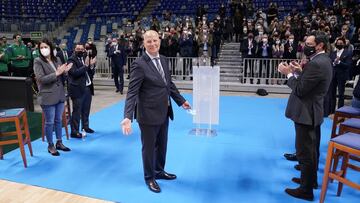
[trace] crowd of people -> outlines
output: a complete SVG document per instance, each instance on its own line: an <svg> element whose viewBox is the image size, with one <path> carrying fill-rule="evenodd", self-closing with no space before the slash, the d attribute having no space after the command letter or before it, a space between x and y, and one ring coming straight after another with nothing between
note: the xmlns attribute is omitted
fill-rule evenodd
<svg viewBox="0 0 360 203"><path fill-rule="evenodd" d="M89 127L89 116L91 105L92 95L94 95L93 78L95 72L97 49L90 37L85 44L77 43L74 50L67 50L66 44L55 45L52 41L45 38L36 42L30 42L24 43L21 34L13 34L13 44L8 44L6 36L0 39L0 76L23 77L32 77L34 82L33 88L34 92L37 96L38 100L44 114L44 132L49 145L48 150L52 155L57 156L61 154L57 150L70 151L70 149L62 144L62 116L67 95L72 100L71 127L71 137L76 138L82 138L81 129L87 133L94 133L94 130ZM53 133L54 129L56 136L56 145L53 141Z"/></svg>

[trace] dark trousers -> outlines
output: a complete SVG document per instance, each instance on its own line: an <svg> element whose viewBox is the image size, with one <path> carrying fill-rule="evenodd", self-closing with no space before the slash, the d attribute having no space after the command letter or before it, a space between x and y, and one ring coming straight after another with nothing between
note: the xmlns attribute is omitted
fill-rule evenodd
<svg viewBox="0 0 360 203"><path fill-rule="evenodd" d="M89 117L91 105L92 100L92 96L91 92L90 87L86 87L83 97L81 112L81 116L82 128L84 129L89 128Z"/></svg>
<svg viewBox="0 0 360 203"><path fill-rule="evenodd" d="M317 173L319 153L320 137L320 126L314 126L295 123L296 137L295 145L296 149L296 155L300 165L301 173L301 181L300 188L305 192L309 193L313 191L313 185L317 180Z"/></svg>
<svg viewBox="0 0 360 203"><path fill-rule="evenodd" d="M330 85L331 91L331 99L330 104L332 112L335 112L336 106L336 98L337 92L339 97L338 102L338 108L344 106L344 95L345 89L346 79L341 78L337 77L334 77L331 83L331 87Z"/></svg>
<svg viewBox="0 0 360 203"><path fill-rule="evenodd" d="M91 92L89 87L86 87L84 93L82 97L76 98L72 98L73 108L71 119L71 133L75 133L79 132L80 124L80 118L82 123L82 128L88 128L89 126L89 116L91 104L92 97Z"/></svg>
<svg viewBox="0 0 360 203"><path fill-rule="evenodd" d="M144 175L145 181L153 179L155 175L164 171L165 164L166 158L167 145L168 135L168 126L169 122L167 118L164 123L160 125L149 125L139 124L141 132L142 150L142 155Z"/></svg>
<svg viewBox="0 0 360 203"><path fill-rule="evenodd" d="M111 64L113 65L113 72L114 82L117 90L123 91L124 81L124 71L123 66L119 67L120 66L115 65L115 63ZM120 78L120 82L119 80Z"/></svg>

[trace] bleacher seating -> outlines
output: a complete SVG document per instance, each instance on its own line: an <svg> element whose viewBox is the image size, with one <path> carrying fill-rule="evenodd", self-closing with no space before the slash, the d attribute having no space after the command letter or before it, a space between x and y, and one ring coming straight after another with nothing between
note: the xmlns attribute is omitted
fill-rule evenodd
<svg viewBox="0 0 360 203"><path fill-rule="evenodd" d="M3 19L2 22L3 26L0 27L0 31L14 31L10 29L12 24L16 24L18 29L25 32L34 31L45 31L54 29L55 23L59 23L63 22L74 7L77 4L77 0L48 1L44 0L28 0L24 1L2 0L0 6L0 18Z"/></svg>
<svg viewBox="0 0 360 203"><path fill-rule="evenodd" d="M139 12L144 8L147 2L147 0L129 0L125 1L125 0L121 1L115 0L100 1L96 0L91 0L86 7L82 12L81 16L84 17L122 17L134 20Z"/></svg>
<svg viewBox="0 0 360 203"><path fill-rule="evenodd" d="M152 15L154 15L160 17L163 13L165 10L170 11L174 14L178 15L179 16L184 16L186 15L191 16L195 16L196 14L197 8L202 4L207 11L211 19L216 13L217 13L222 3L224 3L227 8L227 14L229 14L229 8L228 10L229 5L227 0L216 0L212 1L206 0L196 0L198 1L192 0L174 0L170 1L166 0L161 0L160 2L152 13Z"/></svg>

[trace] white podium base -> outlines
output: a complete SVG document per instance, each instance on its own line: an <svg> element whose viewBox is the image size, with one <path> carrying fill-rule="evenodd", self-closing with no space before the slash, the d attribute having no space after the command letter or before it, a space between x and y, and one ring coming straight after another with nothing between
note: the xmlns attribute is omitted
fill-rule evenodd
<svg viewBox="0 0 360 203"><path fill-rule="evenodd" d="M191 130L190 129L189 135L204 136L214 137L217 136L217 133L215 129L207 129L195 128Z"/></svg>

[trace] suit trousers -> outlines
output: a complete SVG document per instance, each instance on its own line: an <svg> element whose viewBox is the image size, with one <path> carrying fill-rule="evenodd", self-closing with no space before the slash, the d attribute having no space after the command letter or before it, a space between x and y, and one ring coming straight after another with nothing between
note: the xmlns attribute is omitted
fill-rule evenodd
<svg viewBox="0 0 360 203"><path fill-rule="evenodd" d="M90 89L90 87L85 87L85 90L82 96L78 98L72 98L73 108L71 119L71 133L75 133L79 132L80 124L80 118L82 123L82 128L88 128L89 126L89 116L91 103L92 97Z"/></svg>
<svg viewBox="0 0 360 203"><path fill-rule="evenodd" d="M312 192L314 183L317 182L318 154L320 139L320 126L305 125L303 124L295 123L296 137L295 145L296 149L296 155L300 165L301 173L301 179L300 188L305 192Z"/></svg>
<svg viewBox="0 0 360 203"><path fill-rule="evenodd" d="M84 93L82 102L81 115L82 128L84 129L89 128L89 116L91 107L92 97L91 91L89 86L87 86Z"/></svg>
<svg viewBox="0 0 360 203"><path fill-rule="evenodd" d="M155 175L164 171L165 164L166 158L167 147L168 133L168 128L169 120L168 117L163 124L159 125L151 125L139 124L141 132L142 150L142 155L144 175L145 181L155 178Z"/></svg>
<svg viewBox="0 0 360 203"><path fill-rule="evenodd" d="M344 102L345 96L344 97L345 89L346 79L340 77L336 77L336 75L333 79L329 88L331 92L331 99L330 103L332 112L335 112L336 106L336 98L337 92L339 97L338 101L338 105L337 108L344 106Z"/></svg>
<svg viewBox="0 0 360 203"><path fill-rule="evenodd" d="M113 72L114 82L117 90L121 91L121 92L123 91L124 81L124 71L123 66L120 66L120 67L114 63L112 64L113 66ZM120 82L119 80L120 78Z"/></svg>

